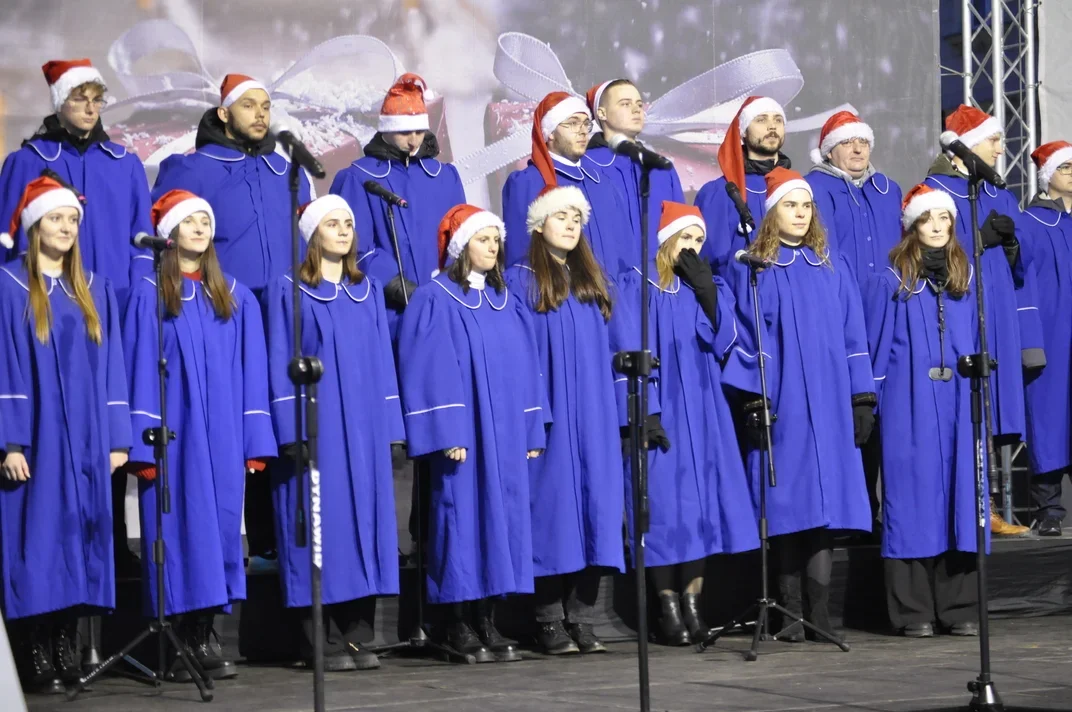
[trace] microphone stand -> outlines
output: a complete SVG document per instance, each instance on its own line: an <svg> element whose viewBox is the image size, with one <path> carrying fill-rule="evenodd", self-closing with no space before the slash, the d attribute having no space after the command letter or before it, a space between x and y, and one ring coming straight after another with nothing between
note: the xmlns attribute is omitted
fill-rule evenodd
<svg viewBox="0 0 1072 712"><path fill-rule="evenodd" d="M702 652L719 639L739 626L744 627L749 620L755 620L751 648L744 654L745 661L757 661L760 641L776 639L798 623L819 636L836 645L845 653L851 649L844 641L830 632L823 630L779 604L769 591L769 547L767 505L767 488L777 486L772 436L772 425L777 419L771 412L763 340L763 324L757 273L764 268L748 261L750 291L752 298L760 381L762 406L761 414L764 431L764 445L767 463L767 477L759 477L759 525L761 568L761 594L758 600L720 629L713 631L697 645L697 652ZM787 625L773 636L769 634L769 614L771 610L777 611ZM742 224L754 228L752 217L741 212ZM751 243L750 239L746 230L746 242Z"/></svg>
<svg viewBox="0 0 1072 712"><path fill-rule="evenodd" d="M990 373L999 366L990 356L988 348L982 262L984 250L978 216L979 188L984 179L969 168L968 197L973 238L973 260L976 284L977 316L977 330L979 342L979 353L958 359L958 374L971 380L971 414L975 455L974 459L975 475L977 568L978 572L979 671L977 678L968 682L967 688L973 694L968 708L974 711L1003 712L1004 705L991 678L988 615L986 533L988 488L986 484L987 470L995 465L993 448Z"/></svg>
<svg viewBox="0 0 1072 712"><path fill-rule="evenodd" d="M213 701L214 680L207 675L195 656L188 654L186 646L178 639L171 622L165 618L165 551L163 515L171 511L167 448L177 434L167 427L167 361L164 348L164 304L161 268L164 247L154 247L153 255L156 284L156 311L158 367L158 389L160 408L160 423L158 427L145 429L142 436L145 444L153 446L157 480L154 484L156 533L152 553L156 574L156 618L121 649L82 677L66 691L66 699L73 700L84 690L88 684L123 660L139 670L143 675L130 675L131 679L160 689L165 678L168 643L172 646L199 691L202 702ZM130 652L149 636L154 634L158 637L158 669L155 673L130 656Z"/></svg>
<svg viewBox="0 0 1072 712"><path fill-rule="evenodd" d="M640 332L640 350L615 353L613 363L614 369L628 378L628 391L631 477L633 508L633 547L635 582L637 602L637 651L639 682L640 712L650 712L648 656L647 591L645 572L645 536L649 527L647 434L646 417L648 410L648 383L652 370L659 367L658 359L652 357L649 347L649 320L648 281L649 265L648 220L650 189L650 166L640 163L639 187L641 234Z"/></svg>

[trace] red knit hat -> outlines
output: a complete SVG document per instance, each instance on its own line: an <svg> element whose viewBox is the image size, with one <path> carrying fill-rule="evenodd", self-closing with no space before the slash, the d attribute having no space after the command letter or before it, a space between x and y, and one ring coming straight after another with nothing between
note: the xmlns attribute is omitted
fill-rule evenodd
<svg viewBox="0 0 1072 712"><path fill-rule="evenodd" d="M659 228L657 235L659 244L663 243L675 234L690 226L698 226L706 232L706 225L699 208L682 203L667 201L662 201L662 211Z"/></svg>
<svg viewBox="0 0 1072 712"><path fill-rule="evenodd" d="M42 65L42 70L50 89L50 95L54 111L58 112L67 99L71 91L82 84L91 83L99 84L103 91L107 88L102 76L87 58L71 60L53 60Z"/></svg>
<svg viewBox="0 0 1072 712"><path fill-rule="evenodd" d="M210 204L205 200L186 190L173 189L161 196L152 206L150 215L152 223L156 229L158 236L165 238L169 237L174 229L185 219L196 212L206 212L210 219L210 226L214 237L215 229L215 223L214 214Z"/></svg>
<svg viewBox="0 0 1072 712"><path fill-rule="evenodd" d="M744 102L728 128L718 152L718 163L727 181L736 184L742 196L746 195L743 142L750 124L758 115L769 113L780 114L785 120L785 112L779 103L772 98L759 96L749 96Z"/></svg>
<svg viewBox="0 0 1072 712"><path fill-rule="evenodd" d="M438 233L439 263L440 271L446 266L448 256L452 259L457 259L475 234L486 227L496 227L504 243L506 235L505 226L500 218L491 212L469 204L459 204L450 209L440 222Z"/></svg>
<svg viewBox="0 0 1072 712"><path fill-rule="evenodd" d="M813 162L817 164L822 163L826 156L839 144L845 141L859 138L867 141L874 147L874 135L870 126L862 121L857 115L847 111L839 111L831 116L824 124L821 130L819 147L810 154Z"/></svg>
<svg viewBox="0 0 1072 712"><path fill-rule="evenodd" d="M84 213L82 201L76 193L52 178L43 176L34 179L27 184L18 203L13 212L8 232L0 234L0 244L9 250L14 247L13 236L17 234L20 226L29 229L48 213L62 207L72 207L77 209L80 221Z"/></svg>
<svg viewBox="0 0 1072 712"><path fill-rule="evenodd" d="M378 132L402 132L426 130L430 128L427 109L424 100L424 93L427 89L426 82L415 73L407 73L402 75L388 91L381 108L379 117Z"/></svg>
<svg viewBox="0 0 1072 712"><path fill-rule="evenodd" d="M1003 134L1003 129L997 119L974 107L962 104L946 118L945 125L946 131L941 134L941 141L944 146L948 141L958 139L969 148L973 147L981 143L986 139L997 134Z"/></svg>
<svg viewBox="0 0 1072 712"><path fill-rule="evenodd" d="M221 84L221 107L226 108L230 106L236 101L245 93L250 90L259 89L268 93L267 87L260 82L246 75L240 74L228 74L224 78Z"/></svg>
<svg viewBox="0 0 1072 712"><path fill-rule="evenodd" d="M907 231L923 214L936 209L949 211L952 217L956 218L957 212L955 203L950 195L944 191L932 188L924 183L914 186L905 196L902 205L902 226Z"/></svg>
<svg viewBox="0 0 1072 712"><path fill-rule="evenodd" d="M1038 169L1038 182L1043 191L1048 190L1049 183L1059 166L1072 160L1072 144L1065 141L1054 141L1039 146L1031 155Z"/></svg>
<svg viewBox="0 0 1072 712"><path fill-rule="evenodd" d="M797 189L804 189L812 196L812 190L810 184L796 171L778 166L766 175L767 197L765 203L765 208L768 212L788 193Z"/></svg>
<svg viewBox="0 0 1072 712"><path fill-rule="evenodd" d="M578 97L566 92L551 92L537 106L534 112L532 135L532 161L539 171L547 186L557 186L557 181L553 161L546 143L558 125L574 114L583 113L590 119L592 115L587 105Z"/></svg>

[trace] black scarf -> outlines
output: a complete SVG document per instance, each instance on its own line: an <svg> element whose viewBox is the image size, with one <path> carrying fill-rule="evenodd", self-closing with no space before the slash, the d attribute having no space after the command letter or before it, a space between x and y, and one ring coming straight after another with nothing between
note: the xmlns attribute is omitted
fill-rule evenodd
<svg viewBox="0 0 1072 712"><path fill-rule="evenodd" d="M436 158L440 151L435 134L427 130L423 141L415 155L411 155L384 140L381 133L377 132L363 150L364 155L386 161L396 161L408 164L408 162L425 158Z"/></svg>
<svg viewBox="0 0 1072 712"><path fill-rule="evenodd" d="M54 114L44 118L41 126L31 138L23 142L23 145L34 139L41 139L69 144L77 150L80 154L84 154L93 145L111 140L103 128L100 118L87 136L81 137L71 134L60 122L58 115Z"/></svg>
<svg viewBox="0 0 1072 712"><path fill-rule="evenodd" d="M195 146L200 148L206 145L217 145L233 149L250 156L258 156L270 154L275 150L276 143L274 137L269 133L263 138L257 141L244 137L231 138L227 136L224 124L220 119L215 108L211 108L205 112L198 125Z"/></svg>
<svg viewBox="0 0 1072 712"><path fill-rule="evenodd" d="M940 287L944 287L949 277L948 273L947 252L945 247L922 247L921 249L923 270L926 277Z"/></svg>
<svg viewBox="0 0 1072 712"><path fill-rule="evenodd" d="M776 167L780 167L788 169L792 167L789 157L779 152L778 157L766 160L757 160L749 159L746 152L744 165L746 174L765 176L771 172Z"/></svg>

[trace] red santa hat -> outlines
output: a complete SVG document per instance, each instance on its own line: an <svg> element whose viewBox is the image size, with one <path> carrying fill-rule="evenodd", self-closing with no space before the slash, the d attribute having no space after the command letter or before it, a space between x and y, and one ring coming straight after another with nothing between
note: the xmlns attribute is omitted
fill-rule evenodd
<svg viewBox="0 0 1072 712"><path fill-rule="evenodd" d="M349 215L351 220L355 220L354 213L345 199L338 195L329 193L299 207L299 231L306 242L310 241L318 226L329 213L336 210L343 210Z"/></svg>
<svg viewBox="0 0 1072 712"><path fill-rule="evenodd" d="M772 98L760 96L749 96L744 102L728 128L718 152L718 163L727 181L736 184L742 196L746 195L743 142L750 124L758 115L772 113L780 115L785 120L784 108Z"/></svg>
<svg viewBox="0 0 1072 712"><path fill-rule="evenodd" d="M570 208L575 209L580 212L582 225L587 224L591 213L591 207L584 194L580 189L574 186L555 187L547 186L542 190L534 201L529 205L526 220L526 229L530 235L537 227L542 227L548 217L554 214Z"/></svg>
<svg viewBox="0 0 1072 712"><path fill-rule="evenodd" d="M592 115L584 100L566 92L551 92L537 106L534 112L532 135L532 160L543 178L546 186L558 186L552 158L546 144L557 126L574 114L583 113L590 119Z"/></svg>
<svg viewBox="0 0 1072 712"><path fill-rule="evenodd" d="M103 91L106 87L103 77L97 69L93 67L89 59L84 58L72 60L53 60L42 65L42 71L49 86L51 99L54 111L59 112L73 89L86 83L92 83L100 85Z"/></svg>
<svg viewBox="0 0 1072 712"><path fill-rule="evenodd" d="M914 186L905 196L902 205L902 226L906 231L924 214L932 210L945 210L950 212L952 218L956 219L957 211L953 198L947 193L924 184Z"/></svg>
<svg viewBox="0 0 1072 712"><path fill-rule="evenodd" d="M864 139L874 147L874 136L872 128L861 120L857 115L847 111L839 111L831 116L824 124L821 130L819 147L811 152L810 156L815 164L821 164L828 155L839 143L854 139Z"/></svg>
<svg viewBox="0 0 1072 712"><path fill-rule="evenodd" d="M1040 146L1030 155L1038 169L1038 179L1039 185L1043 191L1048 190L1049 183L1059 166L1072 160L1072 144L1065 141L1053 141Z"/></svg>
<svg viewBox="0 0 1072 712"><path fill-rule="evenodd" d="M602 130L597 117L599 105L603 94L607 87L614 82L623 80L620 78L606 81L605 81L590 88L586 94L586 100L590 113L590 115L594 123L593 132L598 132Z"/></svg>
<svg viewBox="0 0 1072 712"><path fill-rule="evenodd" d="M77 210L81 221L84 211L81 199L74 191L50 177L44 176L33 179L27 184L18 203L13 212L8 232L0 234L0 244L9 250L14 247L13 236L17 234L20 226L29 229L48 213L63 207L72 207Z"/></svg>
<svg viewBox="0 0 1072 712"><path fill-rule="evenodd" d="M778 166L765 176L767 193L765 204L766 211L770 211L778 202L790 192L797 189L802 189L807 191L809 195L813 195L810 184L796 171Z"/></svg>
<svg viewBox="0 0 1072 712"><path fill-rule="evenodd" d="M191 215L197 212L206 212L210 220L210 228L214 237L215 229L215 220L213 210L207 201L186 190L173 189L161 196L152 206L150 217L159 237L167 238L181 222Z"/></svg>
<svg viewBox="0 0 1072 712"><path fill-rule="evenodd" d="M251 90L259 89L268 93L267 87L260 82L246 75L240 74L229 74L224 77L221 86L221 107L227 108L240 98L243 94Z"/></svg>
<svg viewBox="0 0 1072 712"><path fill-rule="evenodd" d="M459 204L450 209L440 222L438 232L439 266L440 270L446 266L448 255L453 261L459 257L472 237L479 231L489 227L494 227L498 229L501 241L505 242L506 232L504 223L497 215L481 208L467 204Z"/></svg>
<svg viewBox="0 0 1072 712"><path fill-rule="evenodd" d="M424 93L427 89L426 82L415 73L404 73L388 91L379 113L378 132L402 132L426 130L430 128L428 114L424 100Z"/></svg>
<svg viewBox="0 0 1072 712"><path fill-rule="evenodd" d="M690 226L698 226L706 233L706 225L699 208L682 203L670 201L663 201L661 218L657 237L660 245L677 233Z"/></svg>
<svg viewBox="0 0 1072 712"><path fill-rule="evenodd" d="M955 111L948 115L945 121L946 131L941 134L941 141L943 145L952 140L958 139L969 148L976 146L992 136L1003 133L1003 129L998 120L977 108L962 104Z"/></svg>

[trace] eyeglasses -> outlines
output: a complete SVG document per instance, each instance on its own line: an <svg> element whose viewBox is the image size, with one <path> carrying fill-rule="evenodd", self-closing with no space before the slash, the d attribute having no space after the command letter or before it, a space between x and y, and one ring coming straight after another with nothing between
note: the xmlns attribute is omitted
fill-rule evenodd
<svg viewBox="0 0 1072 712"><path fill-rule="evenodd" d="M580 121L574 120L561 123L559 126L575 133L589 133L593 127L593 122L589 120Z"/></svg>
<svg viewBox="0 0 1072 712"><path fill-rule="evenodd" d="M1072 175L1072 163L1066 163L1059 165L1055 172L1056 173L1063 176L1067 176Z"/></svg>
<svg viewBox="0 0 1072 712"><path fill-rule="evenodd" d="M93 107L99 109L106 103L104 97L98 97L91 99L84 96L69 96L67 100L70 103L75 106L85 106L91 103Z"/></svg>
<svg viewBox="0 0 1072 712"><path fill-rule="evenodd" d="M870 147L870 143L867 139L855 138L838 143L840 144L838 145L850 147L854 149L862 149L866 147Z"/></svg>

